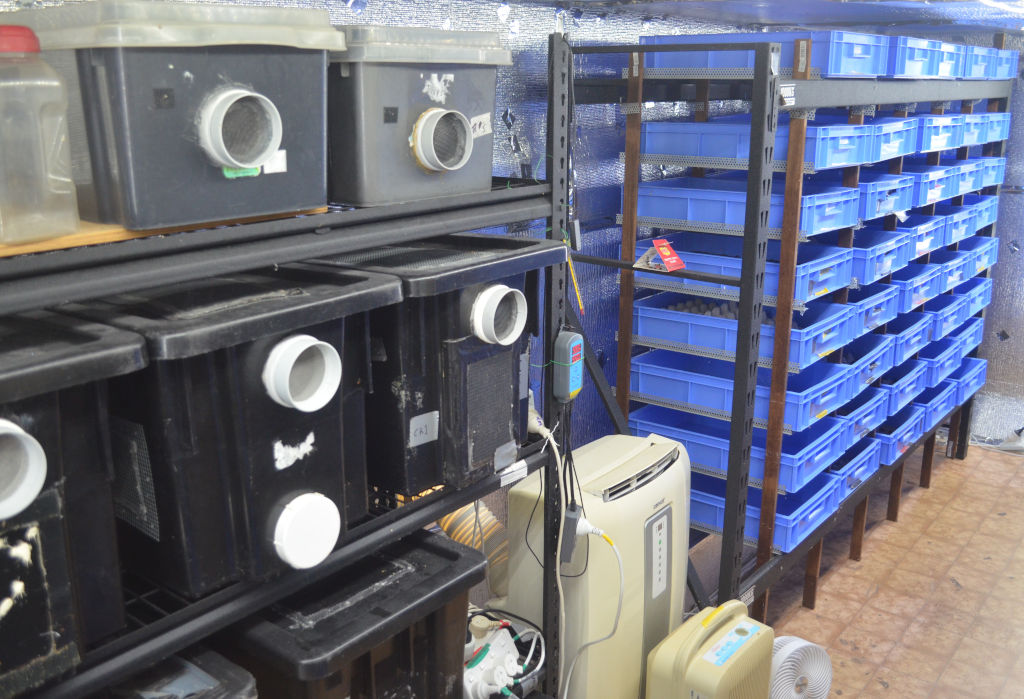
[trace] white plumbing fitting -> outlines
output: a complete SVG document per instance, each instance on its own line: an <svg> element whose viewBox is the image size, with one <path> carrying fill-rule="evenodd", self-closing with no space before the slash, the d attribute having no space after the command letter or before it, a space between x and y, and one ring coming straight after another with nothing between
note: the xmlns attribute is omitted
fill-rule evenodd
<svg viewBox="0 0 1024 699"><path fill-rule="evenodd" d="M0 521L12 517L20 513L34 501L43 487L47 471L47 460L44 450L38 441L16 424L4 419L0 419Z"/></svg>
<svg viewBox="0 0 1024 699"><path fill-rule="evenodd" d="M329 498L318 492L307 492L295 497L284 506L273 527L273 544L278 557L292 568L299 569L311 568L319 564L333 551L341 531L341 517L337 505Z"/></svg>
<svg viewBox="0 0 1024 699"><path fill-rule="evenodd" d="M414 124L410 142L416 160L423 168L434 172L455 171L466 165L472 155L473 145L472 127L468 117L457 111L438 108L430 108L423 112Z"/></svg>
<svg viewBox="0 0 1024 699"><path fill-rule="evenodd" d="M312 336L303 334L289 337L279 342L271 351L264 365L262 380L271 399L283 406L305 412L314 412L325 406L335 395L340 385L342 376L342 362L337 350L331 345Z"/></svg>
<svg viewBox="0 0 1024 699"><path fill-rule="evenodd" d="M476 337L489 344L510 345L516 341L524 330L527 318L528 306L525 296L521 291L502 284L496 284L487 287L478 293L472 304L470 312L470 327Z"/></svg>
<svg viewBox="0 0 1024 699"><path fill-rule="evenodd" d="M272 101L263 95L240 87L224 87L207 97L199 109L198 120L199 144L216 165L237 169L259 168L277 152L281 144L283 129L280 113Z"/></svg>

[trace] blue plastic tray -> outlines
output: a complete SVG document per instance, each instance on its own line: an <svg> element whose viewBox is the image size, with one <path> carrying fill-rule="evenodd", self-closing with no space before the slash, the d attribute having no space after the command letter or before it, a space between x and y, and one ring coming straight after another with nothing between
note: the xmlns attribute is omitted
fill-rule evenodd
<svg viewBox="0 0 1024 699"><path fill-rule="evenodd" d="M961 352L962 346L962 341L954 337L949 337L932 342L918 353L918 359L927 365L927 387L934 387L949 376L949 374L959 366L962 358Z"/></svg>
<svg viewBox="0 0 1024 699"><path fill-rule="evenodd" d="M839 461L830 466L829 472L838 477L840 481L837 491L837 498L840 503L851 495L860 485L868 480L880 467L880 458L881 444L875 439L868 438L862 440L848 450Z"/></svg>
<svg viewBox="0 0 1024 699"><path fill-rule="evenodd" d="M940 294L949 291L966 279L970 277L977 257L971 252L962 252L943 249L932 252L929 259L932 264L942 265L943 272L939 277L939 287Z"/></svg>
<svg viewBox="0 0 1024 699"><path fill-rule="evenodd" d="M897 78L932 78L955 79L963 75L966 56L966 46L905 36L890 36L889 58L887 76Z"/></svg>
<svg viewBox="0 0 1024 699"><path fill-rule="evenodd" d="M998 261L999 239L994 237L984 236L972 236L958 243L958 251L971 253L974 255L973 270L973 276L978 274L992 266Z"/></svg>
<svg viewBox="0 0 1024 699"><path fill-rule="evenodd" d="M893 415L911 402L913 398L927 387L927 365L922 361L911 359L895 367L881 377L881 387L889 389L889 414Z"/></svg>
<svg viewBox="0 0 1024 699"><path fill-rule="evenodd" d="M870 284L907 265L910 261L914 242L906 232L898 231L888 231L877 228L868 227L857 231L854 236L852 248L853 262L852 273L859 286Z"/></svg>
<svg viewBox="0 0 1024 699"><path fill-rule="evenodd" d="M871 162L879 162L915 153L917 148L918 130L918 119L912 115L907 117L884 117L873 120L871 124L874 128L874 141L871 156Z"/></svg>
<svg viewBox="0 0 1024 699"><path fill-rule="evenodd" d="M918 214L912 214L907 220L899 224L895 230L906 233L909 237L913 246L910 256L911 260L919 257L943 246L947 222L945 218L940 216L926 216Z"/></svg>
<svg viewBox="0 0 1024 699"><path fill-rule="evenodd" d="M632 393L644 393L726 413L732 410L734 363L697 357L661 350L655 350L632 358L631 389ZM843 403L848 370L846 365L823 362L818 362L801 372L790 376L785 397L784 423L794 432L805 429ZM759 368L755 397L754 418L768 420L770 376L770 369Z"/></svg>
<svg viewBox="0 0 1024 699"><path fill-rule="evenodd" d="M922 311L933 319L931 339L936 340L943 338L965 322L967 318L967 299L961 296L949 295L942 295L924 304Z"/></svg>
<svg viewBox="0 0 1024 699"><path fill-rule="evenodd" d="M998 210L998 197L993 195L968 194L964 198L964 206L971 206L975 211L976 215L975 224L977 227L975 232L983 228L996 222Z"/></svg>
<svg viewBox="0 0 1024 699"><path fill-rule="evenodd" d="M893 273L891 279L891 283L900 288L899 312L908 312L941 293L941 279L944 269L941 265L933 264L919 264L913 263Z"/></svg>
<svg viewBox="0 0 1024 699"><path fill-rule="evenodd" d="M881 443L880 462L886 465L891 465L923 436L925 410L918 406L910 405L891 417L877 429L875 437Z"/></svg>
<svg viewBox="0 0 1024 699"><path fill-rule="evenodd" d="M977 46L966 46L964 69L962 77L966 79L991 80L1004 80L1016 77L1017 52Z"/></svg>
<svg viewBox="0 0 1024 699"><path fill-rule="evenodd" d="M725 117L706 122L648 122L643 125L641 147L643 153L665 155L749 159L751 121L748 114L737 117ZM805 161L817 170L856 165L871 162L871 151L874 139L874 128L868 125L828 124L810 123L807 127L805 146ZM788 151L789 137L788 119L780 115L777 126L774 146L775 160L785 160Z"/></svg>
<svg viewBox="0 0 1024 699"><path fill-rule="evenodd" d="M698 466L725 475L728 471L730 422L688 414L656 406L645 406L630 413L629 424L633 434L645 437L652 432L678 441L686 448L692 466ZM783 435L778 486L785 492L797 491L812 480L838 458L845 449L845 421L835 418L824 418L807 430L790 435ZM758 481L763 481L766 452L766 430L754 429L752 437L749 478Z"/></svg>
<svg viewBox="0 0 1024 699"><path fill-rule="evenodd" d="M966 297L965 313L966 317L974 316L985 308L991 303L993 284L992 278L980 277L973 277L953 289L953 295Z"/></svg>
<svg viewBox="0 0 1024 699"><path fill-rule="evenodd" d="M873 387L865 390L857 397L837 410L836 414L847 420L851 424L852 441L861 439L874 430L888 418L889 412L889 390L881 388Z"/></svg>
<svg viewBox="0 0 1024 699"><path fill-rule="evenodd" d="M935 215L944 216L946 220L944 239L944 245L950 245L974 234L978 228L977 220L978 214L978 209L972 205L954 206L944 203L936 206Z"/></svg>
<svg viewBox="0 0 1024 699"><path fill-rule="evenodd" d="M773 542L773 546L784 552L791 551L835 511L838 505L837 494L839 479L831 474L823 472L800 491L778 496ZM691 521L720 531L724 525L725 493L726 481L694 472L691 476L690 511ZM759 528L761 499L759 490L749 488L744 528L745 536L751 539L757 539Z"/></svg>
<svg viewBox="0 0 1024 699"><path fill-rule="evenodd" d="M925 390L913 401L913 405L924 409L923 424L923 431L929 431L938 425L940 420L956 407L957 388L955 382L949 381L942 381L937 385Z"/></svg>
<svg viewBox="0 0 1024 699"><path fill-rule="evenodd" d="M1006 157L981 157L983 158L971 159L969 162L976 160L980 162L981 168L981 172L978 185L975 189L980 189L986 187L1001 185L1004 181L1006 168Z"/></svg>
<svg viewBox="0 0 1024 699"><path fill-rule="evenodd" d="M964 134L961 146L971 146L983 144L987 142L988 121L986 112L964 114Z"/></svg>
<svg viewBox="0 0 1024 699"><path fill-rule="evenodd" d="M913 206L920 207L959 195L960 177L960 165L923 165L916 161L907 161L904 166L904 174L914 176L914 185Z"/></svg>
<svg viewBox="0 0 1024 699"><path fill-rule="evenodd" d="M640 184L638 198L638 216L737 226L744 226L746 206L746 180L733 177L712 177L704 178L683 177ZM839 187L824 187L807 184L801 199L800 230L806 236L856 225L859 194L856 189ZM768 223L769 228L781 228L784 202L784 178L776 176L773 181Z"/></svg>
<svg viewBox="0 0 1024 699"><path fill-rule="evenodd" d="M859 187L861 193L860 200L859 215L864 220L869 220L877 218L899 211L905 211L911 208L913 200L914 188L914 178L909 175L880 174L866 171L860 178Z"/></svg>
<svg viewBox="0 0 1024 699"><path fill-rule="evenodd" d="M634 301L634 333L638 335L734 353L739 322L734 318L700 314L672 308L695 300L720 309L728 308L728 303L670 292L664 292ZM794 314L790 343L789 361L802 369L849 342L849 317L852 311L847 305L822 302L812 302L804 312ZM773 355L774 325L761 323L759 357L769 358ZM774 319L774 308L765 308L768 315Z"/></svg>
<svg viewBox="0 0 1024 699"><path fill-rule="evenodd" d="M965 123L963 115L953 114L939 115L925 114L918 116L918 133L917 152L922 153L947 150L957 148L963 145Z"/></svg>
<svg viewBox="0 0 1024 699"><path fill-rule="evenodd" d="M792 69L794 61L794 40L811 38L810 66L819 70L822 77L876 77L884 75L888 64L888 37L877 35L840 31L815 31L809 32L730 33L677 36L679 35L640 37L640 44L681 44L704 43L781 42L780 66L784 71ZM647 53L645 67L676 68L754 69L754 50L744 51L702 51Z"/></svg>
<svg viewBox="0 0 1024 699"><path fill-rule="evenodd" d="M931 341L934 324L934 316L918 312L902 314L886 325L886 333L893 335L896 339L894 361L897 366L910 358Z"/></svg>
<svg viewBox="0 0 1024 699"><path fill-rule="evenodd" d="M794 300L806 302L848 285L852 279L852 253L849 249L805 243L800 245L798 251ZM720 273L735 276L741 276L743 238L687 233L675 233L664 237L670 241L675 251L686 264L688 270ZM780 241L769 241L764 279L764 294L775 296L778 292ZM685 279L677 279L681 287L710 287L733 291L735 287ZM652 240L637 241L637 260L653 245ZM651 278L664 281L664 276L637 271L636 278Z"/></svg>
<svg viewBox="0 0 1024 699"><path fill-rule="evenodd" d="M956 195L965 195L980 190L983 186L987 186L984 181L987 172L991 177L996 177L999 167L999 163L991 161L1001 160L996 158L988 159L969 159L965 161L959 161L960 169ZM1005 159L1001 159L1003 168L1005 171ZM943 160L943 164L958 161L949 161ZM1003 181L1000 175L999 182Z"/></svg>
<svg viewBox="0 0 1024 699"><path fill-rule="evenodd" d="M949 337L961 340L961 360L965 357L973 350L981 344L984 338L984 319L980 317L970 318L962 325L950 333Z"/></svg>
<svg viewBox="0 0 1024 699"><path fill-rule="evenodd" d="M847 396L850 400L869 387L884 374L894 367L895 339L892 335L871 333L851 342L843 349L842 362L851 365L851 372L848 384Z"/></svg>
<svg viewBox="0 0 1024 699"><path fill-rule="evenodd" d="M987 372L987 360L978 358L966 357L958 368L951 373L949 379L957 384L957 405L961 405L985 384Z"/></svg>
<svg viewBox="0 0 1024 699"><path fill-rule="evenodd" d="M1011 115L1008 113L992 112L984 113L987 118L985 134L983 142L993 142L1005 140L1009 138L1011 122Z"/></svg>
<svg viewBox="0 0 1024 699"><path fill-rule="evenodd" d="M850 338L856 338L896 318L899 305L899 288L891 285L876 283L871 285L849 290L848 295L848 304L852 307L853 311L850 317L851 330L849 334Z"/></svg>

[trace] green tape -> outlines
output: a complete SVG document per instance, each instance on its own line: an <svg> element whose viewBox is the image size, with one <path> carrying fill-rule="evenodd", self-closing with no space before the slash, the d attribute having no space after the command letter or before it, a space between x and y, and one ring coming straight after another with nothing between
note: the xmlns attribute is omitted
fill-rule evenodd
<svg viewBox="0 0 1024 699"><path fill-rule="evenodd" d="M259 175L262 169L258 167L250 168L236 168L222 167L223 176L228 179L235 179L247 177L254 177Z"/></svg>

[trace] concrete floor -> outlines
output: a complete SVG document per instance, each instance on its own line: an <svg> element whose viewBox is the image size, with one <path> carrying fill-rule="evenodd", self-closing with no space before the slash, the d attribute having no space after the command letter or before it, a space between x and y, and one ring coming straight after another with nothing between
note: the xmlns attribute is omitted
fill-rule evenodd
<svg viewBox="0 0 1024 699"><path fill-rule="evenodd" d="M867 533L860 562L848 560L852 520L836 528L825 540L816 606L813 611L802 607L803 569L793 571L772 590L768 611L777 635L797 635L827 647L833 663L832 697L978 697L986 699L1024 696L1024 513L1024 458L972 446L965 461L947 460L941 445L935 457L931 489L919 488L920 457L911 457L905 467L903 499L897 524L885 519L888 485L870 496Z"/></svg>

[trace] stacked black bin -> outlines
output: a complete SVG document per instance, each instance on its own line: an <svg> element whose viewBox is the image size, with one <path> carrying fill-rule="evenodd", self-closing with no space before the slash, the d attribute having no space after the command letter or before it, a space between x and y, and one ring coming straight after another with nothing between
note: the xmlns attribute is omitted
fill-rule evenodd
<svg viewBox="0 0 1024 699"><path fill-rule="evenodd" d="M0 499L4 512L0 524L0 695L9 696L35 686L75 665L84 649L120 630L125 623L111 491L112 470L107 425L107 379L140 369L146 364L142 339L136 335L82 320L44 311L0 318L0 418L5 422L6 434L0 437Z"/></svg>
<svg viewBox="0 0 1024 699"><path fill-rule="evenodd" d="M529 335L538 333L540 270L565 260L565 247L553 241L480 234L458 234L420 242L382 247L360 253L312 261L321 264L393 274L401 278L404 303L370 313L374 391L368 402L368 455L373 466L369 474L371 486L390 495L413 496L440 484L463 487L512 464L526 435L529 369ZM510 290L492 316L497 334L519 322L522 331L499 342L486 342L475 335L470 320L474 303L486 289L502 284ZM526 306L515 307L513 291L521 294Z"/></svg>
<svg viewBox="0 0 1024 699"><path fill-rule="evenodd" d="M398 302L401 284L394 277L290 264L271 270L231 275L119 296L67 309L144 335L152 364L145 372L113 383L111 404L122 545L128 567L190 597L198 597L235 580L263 578L283 569L315 566L367 513L363 401L369 386L365 311ZM317 343L302 351L284 378L283 391L294 390L295 407L283 404L271 394L273 356L296 338L311 338ZM307 386L328 386L333 369L340 369L340 385L309 405Z"/></svg>

